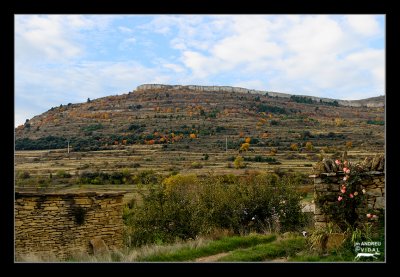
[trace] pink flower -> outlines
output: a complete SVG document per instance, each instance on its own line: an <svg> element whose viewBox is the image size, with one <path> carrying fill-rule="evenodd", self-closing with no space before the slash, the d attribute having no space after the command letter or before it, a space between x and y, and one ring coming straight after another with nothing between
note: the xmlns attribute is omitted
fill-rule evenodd
<svg viewBox="0 0 400 277"><path fill-rule="evenodd" d="M370 214L365 215L368 217L366 218L372 218L372 216L374 215Z"/></svg>
<svg viewBox="0 0 400 277"><path fill-rule="evenodd" d="M341 201L343 199L340 195L338 198L338 201Z"/></svg>
<svg viewBox="0 0 400 277"><path fill-rule="evenodd" d="M346 188L342 188L341 191L343 193L347 192L346 191Z"/></svg>
<svg viewBox="0 0 400 277"><path fill-rule="evenodd" d="M375 219L379 217L377 215L373 215L373 216L371 217Z"/></svg>
<svg viewBox="0 0 400 277"><path fill-rule="evenodd" d="M352 197L353 199L354 195L350 193L349 195L351 199Z"/></svg>
<svg viewBox="0 0 400 277"><path fill-rule="evenodd" d="M345 182L347 180L347 176L346 175L343 179Z"/></svg>
<svg viewBox="0 0 400 277"><path fill-rule="evenodd" d="M348 170L344 171L346 174L350 174L350 169L346 169Z"/></svg>
<svg viewBox="0 0 400 277"><path fill-rule="evenodd" d="M335 160L335 164L338 165L342 164L341 163L339 160Z"/></svg>
<svg viewBox="0 0 400 277"><path fill-rule="evenodd" d="M344 167L343 170L346 174L346 171L349 169L346 167Z"/></svg>

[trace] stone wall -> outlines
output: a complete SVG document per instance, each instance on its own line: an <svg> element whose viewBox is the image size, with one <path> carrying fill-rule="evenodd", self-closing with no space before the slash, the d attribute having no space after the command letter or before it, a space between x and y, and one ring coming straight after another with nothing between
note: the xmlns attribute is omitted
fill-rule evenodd
<svg viewBox="0 0 400 277"><path fill-rule="evenodd" d="M361 190L365 189L367 208L372 210L374 214L379 214L381 209L385 209L385 183L384 162L384 158L382 155L378 155L373 158L368 157L364 162L355 166L359 172L360 180L359 182ZM331 160L324 160L313 168L317 170L317 174L310 175L314 180L314 198L316 199L322 196L329 196L325 199L331 199L331 202L337 202L338 195L343 181L344 173L338 168L334 169L334 162ZM315 202L315 209L314 213L315 225L316 228L322 228L326 226L328 219L321 209L317 200Z"/></svg>
<svg viewBox="0 0 400 277"><path fill-rule="evenodd" d="M181 85L174 85L152 84L145 84L137 86L136 90L168 89L186 89L198 91L219 92L224 92L247 93L254 93L263 94L268 93L268 95L272 97L289 98L293 95L292 94L276 92L269 91L265 91L249 89L239 87L223 86L205 86L189 85L185 86ZM369 101L365 99L363 100L343 100L327 98L318 97L305 95L300 95L311 99L318 102L320 101L327 102L333 102L336 100L340 105L345 106L360 107L364 106L369 107L384 107L384 102Z"/></svg>
<svg viewBox="0 0 400 277"><path fill-rule="evenodd" d="M62 193L15 192L15 260L31 255L38 257L52 257L62 260L74 255L81 253L91 254L102 247L102 250L117 249L123 246L123 226L122 213L124 192L116 192L98 193L94 192Z"/></svg>

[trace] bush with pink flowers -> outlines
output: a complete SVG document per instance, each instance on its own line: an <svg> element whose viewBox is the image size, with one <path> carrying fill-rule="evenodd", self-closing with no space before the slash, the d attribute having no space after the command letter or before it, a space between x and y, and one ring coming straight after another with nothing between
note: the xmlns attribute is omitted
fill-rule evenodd
<svg viewBox="0 0 400 277"><path fill-rule="evenodd" d="M349 227L357 227L358 222L364 222L368 220L373 220L377 219L377 215L375 215L368 209L366 191L361 186L360 179L361 181L360 174L361 170L346 160L342 161L336 159L335 164L344 174L340 181L340 190L335 198L335 202L328 201L323 197L319 197L317 200L322 208L323 212L344 231Z"/></svg>

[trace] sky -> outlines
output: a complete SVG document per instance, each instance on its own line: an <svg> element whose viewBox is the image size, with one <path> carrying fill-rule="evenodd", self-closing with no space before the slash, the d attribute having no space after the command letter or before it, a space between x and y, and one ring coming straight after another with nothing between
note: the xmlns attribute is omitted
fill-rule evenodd
<svg viewBox="0 0 400 277"><path fill-rule="evenodd" d="M180 85L200 85L233 86L253 89L349 100L356 100L385 94L385 15L37 15L15 15L15 127L29 119L61 104L86 102L87 98L93 99L111 95L118 95L132 91L139 85L149 83Z"/></svg>

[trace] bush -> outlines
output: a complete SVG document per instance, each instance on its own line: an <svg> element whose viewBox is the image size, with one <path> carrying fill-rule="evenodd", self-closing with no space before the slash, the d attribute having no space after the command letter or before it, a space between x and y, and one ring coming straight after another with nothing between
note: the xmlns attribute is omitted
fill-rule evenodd
<svg viewBox="0 0 400 277"><path fill-rule="evenodd" d="M285 177L281 178L275 174L251 174L240 177L230 175L218 177L211 176L200 179L194 175L179 175L167 177L162 183L150 186L146 192L141 191L143 202L133 202L124 208L124 221L127 227L127 235L130 239L131 246L138 246L149 243L162 242L173 242L177 239L193 239L200 235L206 235L217 229L224 229L229 230L236 234L243 234L251 232L282 231L299 230L303 225L304 221L300 203L300 196L295 187L294 179Z"/></svg>
<svg viewBox="0 0 400 277"><path fill-rule="evenodd" d="M30 173L27 171L22 171L24 172L20 172L18 176L19 178L24 179L29 179L30 177Z"/></svg>
<svg viewBox="0 0 400 277"><path fill-rule="evenodd" d="M234 165L236 169L245 168L246 166L246 164L244 162L244 158L240 156L239 157L238 155L234 161Z"/></svg>
<svg viewBox="0 0 400 277"><path fill-rule="evenodd" d="M146 170L139 173L133 177L133 182L137 184L144 184L146 185L151 184L155 184L159 182L159 176L152 170Z"/></svg>
<svg viewBox="0 0 400 277"><path fill-rule="evenodd" d="M296 143L294 143L290 145L290 149L293 151L298 151L299 147L298 149L298 144Z"/></svg>
<svg viewBox="0 0 400 277"><path fill-rule="evenodd" d="M203 166L201 163L197 162L192 162L190 167L196 169L202 168Z"/></svg>
<svg viewBox="0 0 400 277"><path fill-rule="evenodd" d="M64 170L59 170L58 172L57 170L56 176L60 178L70 178L72 175Z"/></svg>

